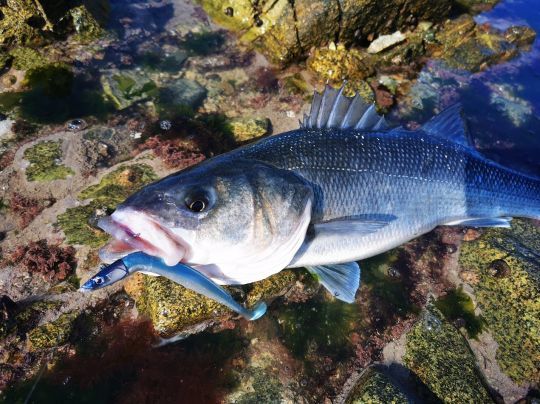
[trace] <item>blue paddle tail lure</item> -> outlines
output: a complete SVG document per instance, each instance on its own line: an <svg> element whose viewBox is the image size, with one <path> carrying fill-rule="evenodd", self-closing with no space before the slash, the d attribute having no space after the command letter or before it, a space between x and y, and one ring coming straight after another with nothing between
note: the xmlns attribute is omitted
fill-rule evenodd
<svg viewBox="0 0 540 404"><path fill-rule="evenodd" d="M226 306L249 320L256 320L265 314L267 307L265 303L261 301L254 306L252 310L247 309L234 300L228 292L204 275L186 264L179 263L173 266L168 266L159 258L140 252L134 252L104 267L94 276L82 285L79 290L85 292L93 291L113 284L131 275L136 272L142 272L165 277L183 286L218 302Z"/></svg>

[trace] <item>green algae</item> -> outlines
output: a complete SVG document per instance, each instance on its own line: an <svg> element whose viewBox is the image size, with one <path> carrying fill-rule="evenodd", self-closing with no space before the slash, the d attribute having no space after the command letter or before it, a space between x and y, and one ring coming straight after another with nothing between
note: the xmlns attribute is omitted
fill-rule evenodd
<svg viewBox="0 0 540 404"><path fill-rule="evenodd" d="M281 309L277 315L284 343L288 347L295 357L304 359L310 353L318 352L338 357L344 357L350 352L351 348L349 337L355 326L360 320L359 311L356 305L345 303L335 299L329 300L316 300L303 304L298 303L290 304Z"/></svg>
<svg viewBox="0 0 540 404"><path fill-rule="evenodd" d="M136 278L131 281L133 286L127 287L128 292L135 298L138 310L150 318L155 329L160 335L171 336L190 326L221 317L231 313L226 307L215 301L199 294L163 277L157 277L145 276L137 274ZM140 283L135 286L132 282Z"/></svg>
<svg viewBox="0 0 540 404"><path fill-rule="evenodd" d="M235 141L239 142L243 142L257 138L263 136L269 132L270 126L270 121L265 118L261 118L244 117L238 118L231 119L230 124L231 130L234 137Z"/></svg>
<svg viewBox="0 0 540 404"><path fill-rule="evenodd" d="M73 26L76 32L76 33L73 37L74 39L84 43L88 43L100 38L105 34L105 30L101 27L100 23L96 20L91 12L83 5L70 9L68 13L71 17Z"/></svg>
<svg viewBox="0 0 540 404"><path fill-rule="evenodd" d="M79 314L73 312L63 314L56 320L38 327L28 333L28 340L31 346L31 349L36 350L51 348L61 345L67 342L72 330L73 322Z"/></svg>
<svg viewBox="0 0 540 404"><path fill-rule="evenodd" d="M281 392L283 388L281 384L274 378L268 376L264 369L256 368L252 368L249 372L251 386L253 391L249 391L243 394L233 401L236 404L248 404L271 403L283 403L283 398Z"/></svg>
<svg viewBox="0 0 540 404"><path fill-rule="evenodd" d="M62 141L49 141L41 142L25 150L23 157L31 163L26 170L26 176L29 181L49 181L66 178L74 173L72 169L63 165L58 162L62 157Z"/></svg>
<svg viewBox="0 0 540 404"><path fill-rule="evenodd" d="M150 166L143 164L138 164L127 166L122 166L104 176L99 183L88 187L79 194L79 199L92 199L89 204L68 209L58 216L58 222L64 233L69 244L78 244L99 247L108 239L108 235L90 224L91 218L99 211L105 212L113 209L130 195L145 185L158 179Z"/></svg>
<svg viewBox="0 0 540 404"><path fill-rule="evenodd" d="M104 73L101 77L100 81L105 95L114 105L119 110L126 109L135 103L158 95L158 89L156 84L143 73L138 71L125 71L117 72L113 71Z"/></svg>
<svg viewBox="0 0 540 404"><path fill-rule="evenodd" d="M406 336L406 352L403 358L404 362L437 397L444 402L451 403L489 403L493 402L485 386L480 372L477 367L475 358L463 336L452 325L445 321L443 314L430 304L426 309L422 318Z"/></svg>
<svg viewBox="0 0 540 404"><path fill-rule="evenodd" d="M478 281L473 284L476 298L486 324L498 345L496 359L501 369L518 384L540 380L540 283L538 269L539 265L537 253L540 249L540 240L538 228L528 221L515 219L512 223L512 229L489 229L478 239L463 244L460 257L460 267L477 275ZM490 265L497 260L504 260L511 270L503 276L497 276Z"/></svg>
<svg viewBox="0 0 540 404"><path fill-rule="evenodd" d="M222 32L216 31L205 31L201 32L196 32L188 34L182 41L182 46L191 54L199 56L208 56L220 52L220 51L225 43L225 38Z"/></svg>
<svg viewBox="0 0 540 404"><path fill-rule="evenodd" d="M168 336L177 334L192 326L225 318L234 315L228 308L215 301L162 277L154 277L137 274L128 280L125 286L126 292L135 299L138 310L150 318L156 331L162 335ZM251 307L261 300L270 299L283 294L293 285L297 277L296 272L287 270L266 279L252 284L247 292L246 301L246 306Z"/></svg>
<svg viewBox="0 0 540 404"><path fill-rule="evenodd" d="M436 300L434 304L443 314L447 320L452 321L461 319L465 323L464 327L467 331L469 338L476 338L482 331L484 323L482 317L475 314L475 309L474 304L470 296L463 292L462 288L458 288L450 291L444 296Z"/></svg>
<svg viewBox="0 0 540 404"><path fill-rule="evenodd" d="M397 314L402 317L410 313L419 313L419 308L410 302L406 286L396 267L399 263L399 258L400 250L396 249L383 254L364 260L360 263L361 269L361 281L363 285L367 286L371 293L387 306L388 311Z"/></svg>
<svg viewBox="0 0 540 404"><path fill-rule="evenodd" d="M35 49L27 47L17 47L10 51L9 54L13 59L12 63L12 67L18 70L24 70L26 71L42 67L51 62Z"/></svg>
<svg viewBox="0 0 540 404"><path fill-rule="evenodd" d="M345 402L347 404L406 404L410 402L403 391L397 386L385 375L381 372L373 368L369 368L364 372L347 398Z"/></svg>

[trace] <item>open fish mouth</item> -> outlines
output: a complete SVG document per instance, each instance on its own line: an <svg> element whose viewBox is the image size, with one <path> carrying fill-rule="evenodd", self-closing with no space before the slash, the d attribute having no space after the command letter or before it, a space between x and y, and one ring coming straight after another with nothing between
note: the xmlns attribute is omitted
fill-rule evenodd
<svg viewBox="0 0 540 404"><path fill-rule="evenodd" d="M182 240L145 213L131 209L121 209L114 212L111 216L105 217L99 220L98 226L113 237L115 238L102 248L99 253L100 258L106 262L111 262L135 251L141 251L153 256L159 257L169 266L175 265L187 256L190 247Z"/></svg>

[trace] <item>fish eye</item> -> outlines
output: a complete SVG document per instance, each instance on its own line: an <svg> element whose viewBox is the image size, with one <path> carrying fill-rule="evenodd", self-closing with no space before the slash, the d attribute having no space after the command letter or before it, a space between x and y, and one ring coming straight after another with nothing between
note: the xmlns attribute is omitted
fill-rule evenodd
<svg viewBox="0 0 540 404"><path fill-rule="evenodd" d="M200 212L204 211L207 206L207 201L202 198L200 198L192 201L187 204L188 208L192 211L197 213Z"/></svg>
<svg viewBox="0 0 540 404"><path fill-rule="evenodd" d="M96 277L94 280L94 282L97 284L95 285L99 285L103 283L104 281L103 277Z"/></svg>

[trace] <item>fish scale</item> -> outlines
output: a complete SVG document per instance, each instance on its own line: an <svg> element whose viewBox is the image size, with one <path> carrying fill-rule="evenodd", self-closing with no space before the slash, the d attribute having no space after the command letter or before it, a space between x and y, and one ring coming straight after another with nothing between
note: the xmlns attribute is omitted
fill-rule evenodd
<svg viewBox="0 0 540 404"><path fill-rule="evenodd" d="M418 131L400 129L381 132L331 129L302 129L282 134L238 151L242 157L261 160L297 173L313 185L315 198L312 222L321 222L351 216L387 213L396 214L397 219L387 227L373 234L357 236L353 233L341 236L335 242L313 248L313 241L308 240L292 262L292 266L344 262L365 258L387 250L441 225L476 217L483 218L510 216L539 217L540 187L538 180L513 171L485 159L472 149L442 138Z"/></svg>

